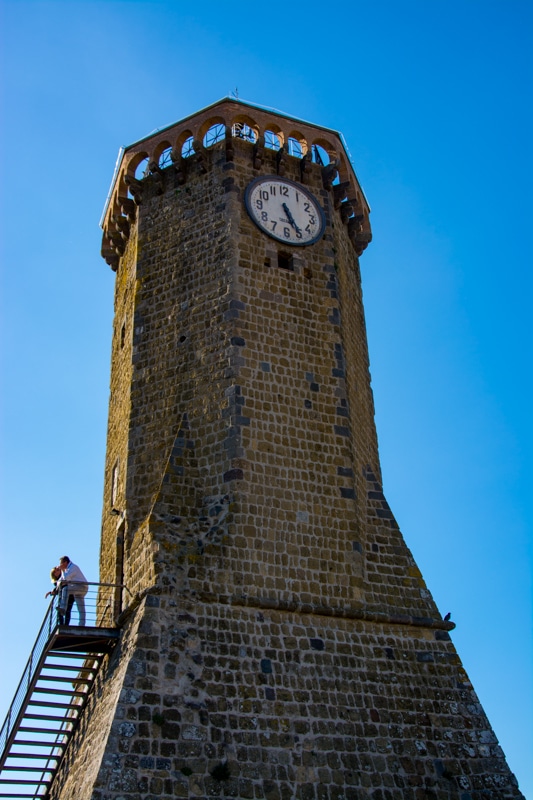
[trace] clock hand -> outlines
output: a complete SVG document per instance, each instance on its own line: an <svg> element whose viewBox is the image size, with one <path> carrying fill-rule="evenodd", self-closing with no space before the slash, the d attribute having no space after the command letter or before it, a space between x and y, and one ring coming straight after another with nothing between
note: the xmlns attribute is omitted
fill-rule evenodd
<svg viewBox="0 0 533 800"><path fill-rule="evenodd" d="M282 206L287 216L289 223L294 227L295 231L299 233L301 231L300 230L296 224L291 212L288 207L286 203L283 203Z"/></svg>

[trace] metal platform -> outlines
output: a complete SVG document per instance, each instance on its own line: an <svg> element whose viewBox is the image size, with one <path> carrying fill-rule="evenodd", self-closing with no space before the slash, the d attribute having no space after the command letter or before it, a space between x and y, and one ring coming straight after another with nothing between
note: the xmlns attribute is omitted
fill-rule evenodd
<svg viewBox="0 0 533 800"><path fill-rule="evenodd" d="M107 584L91 584L95 602L87 608L87 617L92 624L85 626L57 624L56 598L52 599L8 714L0 732L0 798L26 798L30 800L47 797L49 789L86 704L102 662L119 639L119 628L113 626L110 613L117 591L125 588Z"/></svg>

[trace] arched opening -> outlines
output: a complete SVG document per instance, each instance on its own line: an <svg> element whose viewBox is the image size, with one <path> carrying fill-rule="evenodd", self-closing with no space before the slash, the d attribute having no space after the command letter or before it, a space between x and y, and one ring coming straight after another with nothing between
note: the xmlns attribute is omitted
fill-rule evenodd
<svg viewBox="0 0 533 800"><path fill-rule="evenodd" d="M328 152L319 144L313 144L311 149L312 153L312 162L324 166L328 165L330 162L330 156Z"/></svg>
<svg viewBox="0 0 533 800"><path fill-rule="evenodd" d="M144 157L138 164L135 169L134 176L136 180L142 180L148 173L148 165L149 161L148 157Z"/></svg>
<svg viewBox="0 0 533 800"><path fill-rule="evenodd" d="M189 137L185 139L181 147L181 154L182 158L188 158L195 154L194 145L194 141L193 136L189 136Z"/></svg>
<svg viewBox="0 0 533 800"><path fill-rule="evenodd" d="M289 155L300 159L306 154L307 150L307 145L305 139L293 135L288 137L287 144L287 151Z"/></svg>
<svg viewBox="0 0 533 800"><path fill-rule="evenodd" d="M243 139L254 144L257 140L257 132L249 125L245 122L235 122L232 126L232 137Z"/></svg>
<svg viewBox="0 0 533 800"><path fill-rule="evenodd" d="M215 123L207 130L203 138L203 145L207 148L212 146L225 138L225 125L222 123Z"/></svg>
<svg viewBox="0 0 533 800"><path fill-rule="evenodd" d="M279 133L276 133L270 130L266 130L264 135L265 143L265 148L270 149L276 151L280 150L281 146L281 137Z"/></svg>
<svg viewBox="0 0 533 800"><path fill-rule="evenodd" d="M161 169L164 169L172 164L171 151L172 153L172 147L169 146L162 151L159 157L158 164Z"/></svg>

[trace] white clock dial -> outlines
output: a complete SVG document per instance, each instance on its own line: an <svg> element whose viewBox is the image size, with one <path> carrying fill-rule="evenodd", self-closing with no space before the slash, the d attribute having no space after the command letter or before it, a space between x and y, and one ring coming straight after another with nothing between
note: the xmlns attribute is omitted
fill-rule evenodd
<svg viewBox="0 0 533 800"><path fill-rule="evenodd" d="M314 243L322 236L325 226L324 214L318 202L311 193L295 182L275 176L265 176L252 181L246 189L245 202L249 215L259 228L273 238L290 245L308 245Z"/></svg>

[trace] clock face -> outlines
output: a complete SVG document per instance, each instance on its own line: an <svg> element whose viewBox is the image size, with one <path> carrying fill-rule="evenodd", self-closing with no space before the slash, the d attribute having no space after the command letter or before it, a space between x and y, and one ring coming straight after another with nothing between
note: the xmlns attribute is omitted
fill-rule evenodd
<svg viewBox="0 0 533 800"><path fill-rule="evenodd" d="M245 202L248 213L257 226L274 239L290 245L308 245L314 243L322 236L325 226L325 219L323 211L318 202L311 193L295 182L275 176L264 176L256 179L249 184L245 193Z"/></svg>

